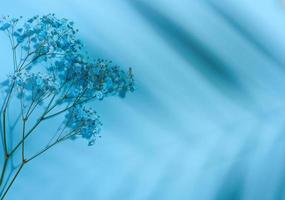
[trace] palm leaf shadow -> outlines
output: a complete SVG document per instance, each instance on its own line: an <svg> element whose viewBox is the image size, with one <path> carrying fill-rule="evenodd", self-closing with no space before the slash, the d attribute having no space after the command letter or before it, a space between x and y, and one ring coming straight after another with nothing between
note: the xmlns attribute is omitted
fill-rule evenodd
<svg viewBox="0 0 285 200"><path fill-rule="evenodd" d="M242 26L236 19L228 14L216 4L211 1L205 1L210 8L217 14L236 31L240 35L250 44L263 55L270 60L277 66L283 69L284 63L283 63L263 45L258 41L254 35L244 28Z"/></svg>
<svg viewBox="0 0 285 200"><path fill-rule="evenodd" d="M153 28L166 42L170 47L174 49L179 55L189 63L189 66L195 66L195 70L220 92L224 95L228 96L232 99L237 96L245 98L250 99L250 96L243 85L239 79L230 68L228 64L221 58L213 52L201 41L193 34L188 32L182 27L177 24L171 19L158 11L146 3L142 1L133 1L129 0L129 5L135 9Z"/></svg>

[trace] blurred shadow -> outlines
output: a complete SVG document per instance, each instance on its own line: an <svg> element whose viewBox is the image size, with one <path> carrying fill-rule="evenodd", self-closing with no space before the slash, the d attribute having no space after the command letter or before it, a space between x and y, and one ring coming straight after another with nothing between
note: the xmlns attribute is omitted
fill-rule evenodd
<svg viewBox="0 0 285 200"><path fill-rule="evenodd" d="M284 62L283 64L282 61L281 61L264 46L260 43L256 37L245 28L243 28L239 22L233 17L226 12L220 7L215 3L211 1L205 0L206 4L217 14L229 25L247 41L263 55L274 63L274 64L283 69Z"/></svg>
<svg viewBox="0 0 285 200"><path fill-rule="evenodd" d="M168 45L172 48L184 59L189 63L189 66L195 66L195 70L201 74L212 85L219 91L224 95L226 95L232 99L237 96L247 99L249 95L244 87L240 81L229 68L227 63L208 48L205 44L192 34L177 24L171 19L158 11L146 3L142 1L134 1L130 0L129 3L137 12L143 16L158 34L162 36L161 38L165 40Z"/></svg>
<svg viewBox="0 0 285 200"><path fill-rule="evenodd" d="M213 198L213 200L239 200L243 199L243 192L244 178L244 174L242 170L244 168L235 162L233 165L227 173L224 178L224 180L217 191L216 195Z"/></svg>
<svg viewBox="0 0 285 200"><path fill-rule="evenodd" d="M280 167L280 171L277 171L275 172L279 174L279 179L275 187L276 189L274 193L274 199L284 199L285 197L285 175L283 172L285 168L285 160L283 154L284 156L285 150L285 137L284 133L285 127L282 127L279 134L278 135L272 144L272 155L280 154L280 157L277 157L277 162L276 162ZM270 164L274 164L273 162Z"/></svg>
<svg viewBox="0 0 285 200"><path fill-rule="evenodd" d="M166 116L172 116L171 112L163 100L162 102L158 95L151 90L150 89L145 83L144 81L139 79L140 77L141 76L136 76L135 78L136 90L135 94L132 99L128 100L133 102L127 105L136 109L138 115L139 114L148 118L152 118L152 121L154 117L161 118L159 117L161 114L166 117L165 121L169 120ZM92 56L102 58L104 59L112 56L108 55L104 50L99 47L93 45L92 47L88 47L88 49Z"/></svg>

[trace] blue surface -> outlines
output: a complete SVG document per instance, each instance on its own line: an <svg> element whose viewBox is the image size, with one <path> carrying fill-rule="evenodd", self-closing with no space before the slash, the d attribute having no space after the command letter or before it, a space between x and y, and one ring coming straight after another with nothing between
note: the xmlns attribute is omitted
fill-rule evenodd
<svg viewBox="0 0 285 200"><path fill-rule="evenodd" d="M94 104L104 123L102 139L93 147L89 147L83 142L68 142L55 148L26 167L9 194L7 200L23 199L34 200L49 200L53 199L68 200L88 199L93 200L211 200L275 200L285 199L285 181L284 170L285 138L284 134L285 120L285 3L277 0L160 0L154 1L76 0L12 0L0 2L0 15L31 16L38 14L55 13L59 16L74 20L80 31L80 36L85 43L92 56L111 59L116 63L128 67L133 67L138 90L123 100L116 98L110 98ZM1 79L6 74L10 60L7 45L0 45ZM0 44L5 44L6 38L2 34Z"/></svg>

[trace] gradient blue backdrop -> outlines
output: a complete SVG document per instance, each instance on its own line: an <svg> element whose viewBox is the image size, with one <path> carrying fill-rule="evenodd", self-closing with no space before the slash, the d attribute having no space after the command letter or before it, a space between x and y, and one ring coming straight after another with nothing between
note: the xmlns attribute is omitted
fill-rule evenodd
<svg viewBox="0 0 285 200"><path fill-rule="evenodd" d="M153 1L123 0L0 0L0 14L27 17L39 14L55 13L60 17L65 17L75 21L76 25L80 30L80 36L92 56L111 59L116 63L128 67L133 67L138 90L123 100L114 97L94 104L104 123L102 137L93 148L82 142L68 142L57 147L33 162L25 168L9 194L7 200L25 199L30 200L170 200L276 200L285 199L285 46L285 3L280 0L160 0ZM6 39L2 34L0 38L0 78L5 77L11 62Z"/></svg>

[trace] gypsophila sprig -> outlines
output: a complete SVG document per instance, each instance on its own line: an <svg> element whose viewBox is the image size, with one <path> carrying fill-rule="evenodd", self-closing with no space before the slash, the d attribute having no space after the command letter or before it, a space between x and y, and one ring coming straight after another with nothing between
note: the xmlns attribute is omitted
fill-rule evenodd
<svg viewBox="0 0 285 200"><path fill-rule="evenodd" d="M89 146L93 146L100 133L102 124L98 115L89 103L95 100L102 100L107 97L112 96L126 97L127 92L134 92L134 80L131 67L125 71L110 61L102 59L92 59L83 52L83 45L78 38L78 30L74 28L74 23L64 18L61 19L52 14L41 16L35 16L26 20L22 18L14 18L7 16L0 19L0 31L7 35L11 46L13 64L11 73L1 84L1 89L4 95L1 105L1 132L3 147L2 169L0 176L0 200L4 199L19 173L25 165L54 146L69 139L76 140L80 138L86 140ZM30 152L29 147L32 137L42 135L49 138L45 145L36 152ZM38 131L48 119L58 126L50 134L43 131ZM19 111L19 117L14 117L15 122L11 126L8 119L11 112L14 114ZM17 166L12 165L16 162Z"/></svg>
<svg viewBox="0 0 285 200"><path fill-rule="evenodd" d="M96 139L96 138L100 131L102 123L99 119L99 117L96 112L91 108L87 108L80 105L71 109L66 115L65 123L66 123L68 128L74 131L71 133L64 134L66 138L71 136L72 139L75 139L80 136L81 137L86 139L89 140L88 146L89 144L89 146L93 145Z"/></svg>

